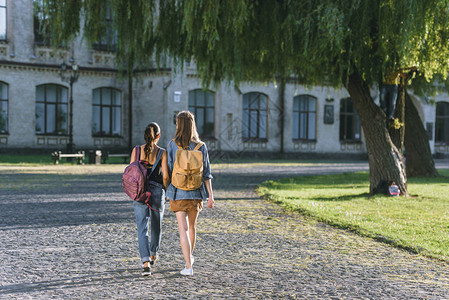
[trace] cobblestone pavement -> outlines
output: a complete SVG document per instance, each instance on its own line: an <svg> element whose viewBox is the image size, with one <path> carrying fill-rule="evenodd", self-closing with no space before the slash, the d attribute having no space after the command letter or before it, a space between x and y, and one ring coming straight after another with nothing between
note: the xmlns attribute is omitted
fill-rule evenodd
<svg viewBox="0 0 449 300"><path fill-rule="evenodd" d="M178 272L184 267L174 215L167 210L164 219L163 237L159 259L151 277L141 277L132 203L120 189L120 175L124 165L92 166L62 166L40 167L0 167L0 299L92 299L245 298L367 299L449 299L449 264L423 257L320 223L296 213L285 213L279 206L260 199L253 190L256 184L267 179L267 166L251 166L243 170L231 166L216 168L214 172L217 206L212 210L205 208L199 218L194 277L181 277ZM269 168L270 179L298 175L367 170L367 163L348 164L292 165L275 165ZM438 163L439 167L449 168L448 161Z"/></svg>

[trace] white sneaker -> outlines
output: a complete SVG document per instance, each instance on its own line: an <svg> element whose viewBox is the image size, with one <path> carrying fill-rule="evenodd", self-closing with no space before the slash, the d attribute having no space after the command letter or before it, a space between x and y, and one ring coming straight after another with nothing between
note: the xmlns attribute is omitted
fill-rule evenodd
<svg viewBox="0 0 449 300"><path fill-rule="evenodd" d="M148 276L151 275L151 269L149 263L147 267L143 267L142 271L142 275L144 276Z"/></svg>
<svg viewBox="0 0 449 300"><path fill-rule="evenodd" d="M189 268L191 269L184 268L181 272L180 270L180 274L185 276L189 276L193 275L193 268Z"/></svg>

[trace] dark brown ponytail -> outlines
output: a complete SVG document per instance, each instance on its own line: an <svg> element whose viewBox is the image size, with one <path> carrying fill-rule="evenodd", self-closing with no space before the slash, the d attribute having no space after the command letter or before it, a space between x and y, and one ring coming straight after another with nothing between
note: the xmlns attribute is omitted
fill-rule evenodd
<svg viewBox="0 0 449 300"><path fill-rule="evenodd" d="M160 128L158 124L154 122L152 122L146 127L144 135L145 141L145 148L144 146L145 157L148 158L154 146L156 138L160 135Z"/></svg>

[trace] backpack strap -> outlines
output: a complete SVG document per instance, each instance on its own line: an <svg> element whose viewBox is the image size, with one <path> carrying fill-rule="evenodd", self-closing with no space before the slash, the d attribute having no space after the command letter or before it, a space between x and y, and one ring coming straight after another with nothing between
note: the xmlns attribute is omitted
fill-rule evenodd
<svg viewBox="0 0 449 300"><path fill-rule="evenodd" d="M193 150L195 151L198 151L200 147L205 143L201 142L200 143L199 142Z"/></svg>
<svg viewBox="0 0 449 300"><path fill-rule="evenodd" d="M150 177L153 171L158 164L162 156L164 151L166 150L162 148L160 148L160 150L158 152L155 162L153 163L153 167L151 169L150 173L148 174L148 178Z"/></svg>
<svg viewBox="0 0 449 300"><path fill-rule="evenodd" d="M135 155L136 159L133 161L139 161L140 159L140 152L141 150L139 145L136 145L135 148L136 152L135 150L136 157Z"/></svg>
<svg viewBox="0 0 449 300"><path fill-rule="evenodd" d="M165 150L166 149L160 148L157 155L156 159L151 169L151 170L147 176L147 178L151 178L150 177L153 171L158 164ZM155 209L150 206L149 201L151 193L148 193L147 191L147 199L145 202L150 209L154 211L160 212L160 211Z"/></svg>
<svg viewBox="0 0 449 300"><path fill-rule="evenodd" d="M193 150L196 151L198 151L200 147L204 144L203 142L199 142ZM176 142L174 138L173 140L175 144L178 148L178 149L183 150L185 149L182 149ZM191 146L187 147L190 148L190 147Z"/></svg>

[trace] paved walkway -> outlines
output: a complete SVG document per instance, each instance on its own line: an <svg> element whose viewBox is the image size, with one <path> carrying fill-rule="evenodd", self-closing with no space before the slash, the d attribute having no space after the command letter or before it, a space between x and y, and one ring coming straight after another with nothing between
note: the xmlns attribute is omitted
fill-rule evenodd
<svg viewBox="0 0 449 300"><path fill-rule="evenodd" d="M217 206L212 210L205 208L200 215L194 277L185 278L178 274L184 265L178 239L176 220L173 214L167 211L164 218L164 230L160 258L151 277L141 277L132 204L120 190L120 175L124 166L97 166L0 167L0 299L147 299L170 298L253 298L357 299L449 299L449 264L412 254L389 246L312 220L295 213L284 213L279 206L260 199L253 191L255 185L266 179L266 166L249 167L244 171L230 167L215 168L214 187L216 191ZM367 170L367 163L323 164L315 166L276 166L269 169L274 178L298 175ZM439 167L449 168L449 162L440 162Z"/></svg>

